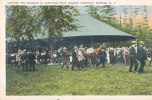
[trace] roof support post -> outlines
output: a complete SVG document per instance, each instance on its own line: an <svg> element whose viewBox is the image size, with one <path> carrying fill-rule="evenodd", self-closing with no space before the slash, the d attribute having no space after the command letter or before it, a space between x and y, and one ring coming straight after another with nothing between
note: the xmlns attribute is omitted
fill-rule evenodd
<svg viewBox="0 0 152 100"><path fill-rule="evenodd" d="M92 48L93 46L93 36L91 36Z"/></svg>

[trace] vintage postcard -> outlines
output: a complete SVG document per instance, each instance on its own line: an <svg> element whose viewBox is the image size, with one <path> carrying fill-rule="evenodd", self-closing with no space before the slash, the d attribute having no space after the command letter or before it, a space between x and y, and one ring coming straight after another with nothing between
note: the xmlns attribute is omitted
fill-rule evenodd
<svg viewBox="0 0 152 100"><path fill-rule="evenodd" d="M132 100L137 99L152 100L152 66L151 62L152 54L152 3L148 0L68 0L8 0L4 1L0 0L0 28L1 32L0 41L0 100L68 100L85 99L90 100L94 99L98 100L102 99L106 100L119 99Z"/></svg>

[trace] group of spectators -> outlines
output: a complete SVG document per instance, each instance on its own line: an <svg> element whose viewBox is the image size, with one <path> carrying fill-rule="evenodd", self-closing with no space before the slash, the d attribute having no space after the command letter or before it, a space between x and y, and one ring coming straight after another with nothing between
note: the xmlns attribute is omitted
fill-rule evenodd
<svg viewBox="0 0 152 100"><path fill-rule="evenodd" d="M139 42L140 45L137 50L136 47L136 41L133 41L131 47L113 48L114 47L105 48L101 49L98 55L98 59L97 66L98 66L102 63L104 69L106 64L120 64L128 66L130 65L129 72L132 72L132 68L134 64L135 66L134 72L143 72L143 68L145 65L145 60L148 58L150 62L149 65L150 67L151 63L150 50L144 48L143 45L144 44L143 41ZM87 67L90 62L89 63L89 58L88 58L84 55L84 51L83 45L80 45L80 47L74 46L72 50L65 47L55 50L54 55L53 53L54 59L54 63L58 65L62 65L62 67L60 68L64 69L65 64L67 68L69 70L74 70L74 67L78 67L78 70L82 70L86 68L84 67ZM32 50L27 51L24 49L25 50L20 50L16 53L14 54L10 54L7 60L7 63L14 62L15 62L15 66L21 67L24 69L22 70L31 71L35 71L35 65L42 64L49 64L50 60L51 60L50 57L51 56L49 51L47 50L43 50L41 53L39 50L35 51L30 51ZM138 70L138 65L137 60L139 60L141 64L141 65L138 71L137 68ZM72 65L71 69L69 69L69 66L71 63ZM12 61L12 59L15 59L15 61ZM85 47L85 49L89 49L87 48Z"/></svg>
<svg viewBox="0 0 152 100"><path fill-rule="evenodd" d="M74 70L74 66L75 68L77 65L78 69L79 70L83 70L86 66L85 67L86 63L85 65L86 60L83 54L83 50L82 52L83 49L81 45L79 48L76 46L75 46L71 52L68 52L67 48L65 47L64 46L62 54L63 60L62 68L63 70L65 64L68 70L70 70L68 66L70 61L72 64L71 70Z"/></svg>
<svg viewBox="0 0 152 100"><path fill-rule="evenodd" d="M40 52L38 49L37 51L29 50L28 51L25 49L23 50L18 50L18 51L17 53L7 54L6 56L6 60L7 64L13 64L17 67L21 67L24 71L35 71L35 65L42 64L48 64L50 60L49 61L50 57L49 52L47 51Z"/></svg>
<svg viewBox="0 0 152 100"><path fill-rule="evenodd" d="M143 73L144 72L145 60L148 60L146 59L151 58L150 54L147 54L146 50L144 46L144 42L142 41L139 42L139 46L137 48L137 44L136 41L132 41L132 44L129 49L130 55L130 64L129 73L135 72L136 73ZM140 62L140 66L138 69L138 60ZM135 71L132 71L133 65L135 65L134 70ZM150 59L150 63L149 66L151 64L151 60Z"/></svg>

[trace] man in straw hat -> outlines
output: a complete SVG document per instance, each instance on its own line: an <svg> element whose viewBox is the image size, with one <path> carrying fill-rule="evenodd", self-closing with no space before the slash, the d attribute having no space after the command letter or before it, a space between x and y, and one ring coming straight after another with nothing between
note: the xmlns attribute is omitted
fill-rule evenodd
<svg viewBox="0 0 152 100"><path fill-rule="evenodd" d="M144 43L145 42L141 41L139 42L139 46L137 50L137 57L140 62L140 67L138 72L141 73L145 72L144 71L145 61L147 58L146 52L143 47Z"/></svg>
<svg viewBox="0 0 152 100"><path fill-rule="evenodd" d="M77 58L78 56L78 64L79 70L81 66L83 70L84 66L84 60L85 60L84 56L82 52L83 48L83 46L80 46L79 48Z"/></svg>
<svg viewBox="0 0 152 100"><path fill-rule="evenodd" d="M137 60L137 56L136 58L137 55L135 47L136 49L136 41L132 41L132 43L131 41L132 45L129 49L130 55L130 66L129 71L131 74L133 65L135 65L134 72L137 72L138 65Z"/></svg>
<svg viewBox="0 0 152 100"><path fill-rule="evenodd" d="M70 70L74 70L74 67L77 66L78 60L77 56L78 52L78 47L76 46L72 49L74 49L72 52L72 69ZM79 66L78 69L80 69Z"/></svg>
<svg viewBox="0 0 152 100"><path fill-rule="evenodd" d="M69 53L67 52L67 48L65 47L64 46L62 54L63 58L63 61L62 70L65 64L67 68L69 70L70 70L68 66L69 62Z"/></svg>

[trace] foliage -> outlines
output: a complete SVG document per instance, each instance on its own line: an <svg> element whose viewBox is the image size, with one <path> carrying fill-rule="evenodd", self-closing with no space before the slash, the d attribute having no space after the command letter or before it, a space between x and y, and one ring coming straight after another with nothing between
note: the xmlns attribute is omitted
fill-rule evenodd
<svg viewBox="0 0 152 100"><path fill-rule="evenodd" d="M54 47L53 42L54 38L58 37L56 38L62 37L63 33L63 32L72 31L76 31L78 29L78 25L74 22L78 21L72 16L76 15L80 14L79 13L77 9L75 7L71 6L40 6L40 11L39 15L41 16L42 22L43 24L42 25L45 30L45 32L43 33L47 34L51 41L50 44L51 59L51 63L53 63L53 54L54 50L53 49Z"/></svg>
<svg viewBox="0 0 152 100"><path fill-rule="evenodd" d="M89 14L94 17L97 18L99 13L99 7L98 6L94 6L90 5L86 7L88 7L88 11L87 9L88 13Z"/></svg>
<svg viewBox="0 0 152 100"><path fill-rule="evenodd" d="M42 65L36 66L36 72L24 72L19 68L17 68L13 66L7 66L7 79L6 94L9 95L151 95L152 93L152 86L151 88L152 80L152 68L147 66L149 64L147 63L144 69L146 73L141 74L135 73L128 73L129 67L130 66L116 65L109 65L111 64L106 65L106 68L102 68L102 65L95 69L92 67L87 67L87 69L83 71L78 71L77 67L72 71L68 71L65 66L65 69L63 70L62 71L61 66L54 66Z"/></svg>
<svg viewBox="0 0 152 100"><path fill-rule="evenodd" d="M109 5L105 5L101 7L101 12L100 10L101 14L101 20L103 20L108 23L113 23L115 21L115 17L114 17L116 14L115 8L113 6Z"/></svg>
<svg viewBox="0 0 152 100"><path fill-rule="evenodd" d="M45 29L47 33L50 38L58 37L62 37L63 33L64 32L71 31L75 30L76 31L78 27L79 26L75 24L76 20L73 16L78 14L78 10L72 6L40 6L40 10L41 9L39 16L40 15L44 26L43 26Z"/></svg>
<svg viewBox="0 0 152 100"><path fill-rule="evenodd" d="M6 26L6 30L7 36L9 36L13 37L17 40L18 44L18 48L20 49L20 44L21 38L25 38L25 37L29 39L33 39L34 34L39 33L41 31L40 24L39 20L37 19L37 15L34 10L33 8L35 7L21 6L8 6L7 9L7 15Z"/></svg>
<svg viewBox="0 0 152 100"><path fill-rule="evenodd" d="M102 21L120 30L132 35L136 36L138 41L142 41L141 40L145 42L145 45L149 47L150 45L149 46L150 42L152 45L151 37L152 39L151 33L152 35L152 29L148 23L149 20L147 19L149 18L148 11L148 6L128 6L118 7L120 8L119 10L116 6L106 5L104 6L98 7L100 6L94 6L99 9L98 10L92 10L92 12L97 14L98 18L94 16L93 17L97 18L97 19ZM118 43L115 45L113 46L123 46L123 45L128 43L127 41L125 42L123 42L123 44ZM91 9L91 7L87 9L89 9L88 11L90 11ZM140 17L142 17L143 18L139 20ZM110 45L113 45L113 43L110 43ZM101 12L99 13L96 12ZM91 12L87 12L89 13Z"/></svg>

